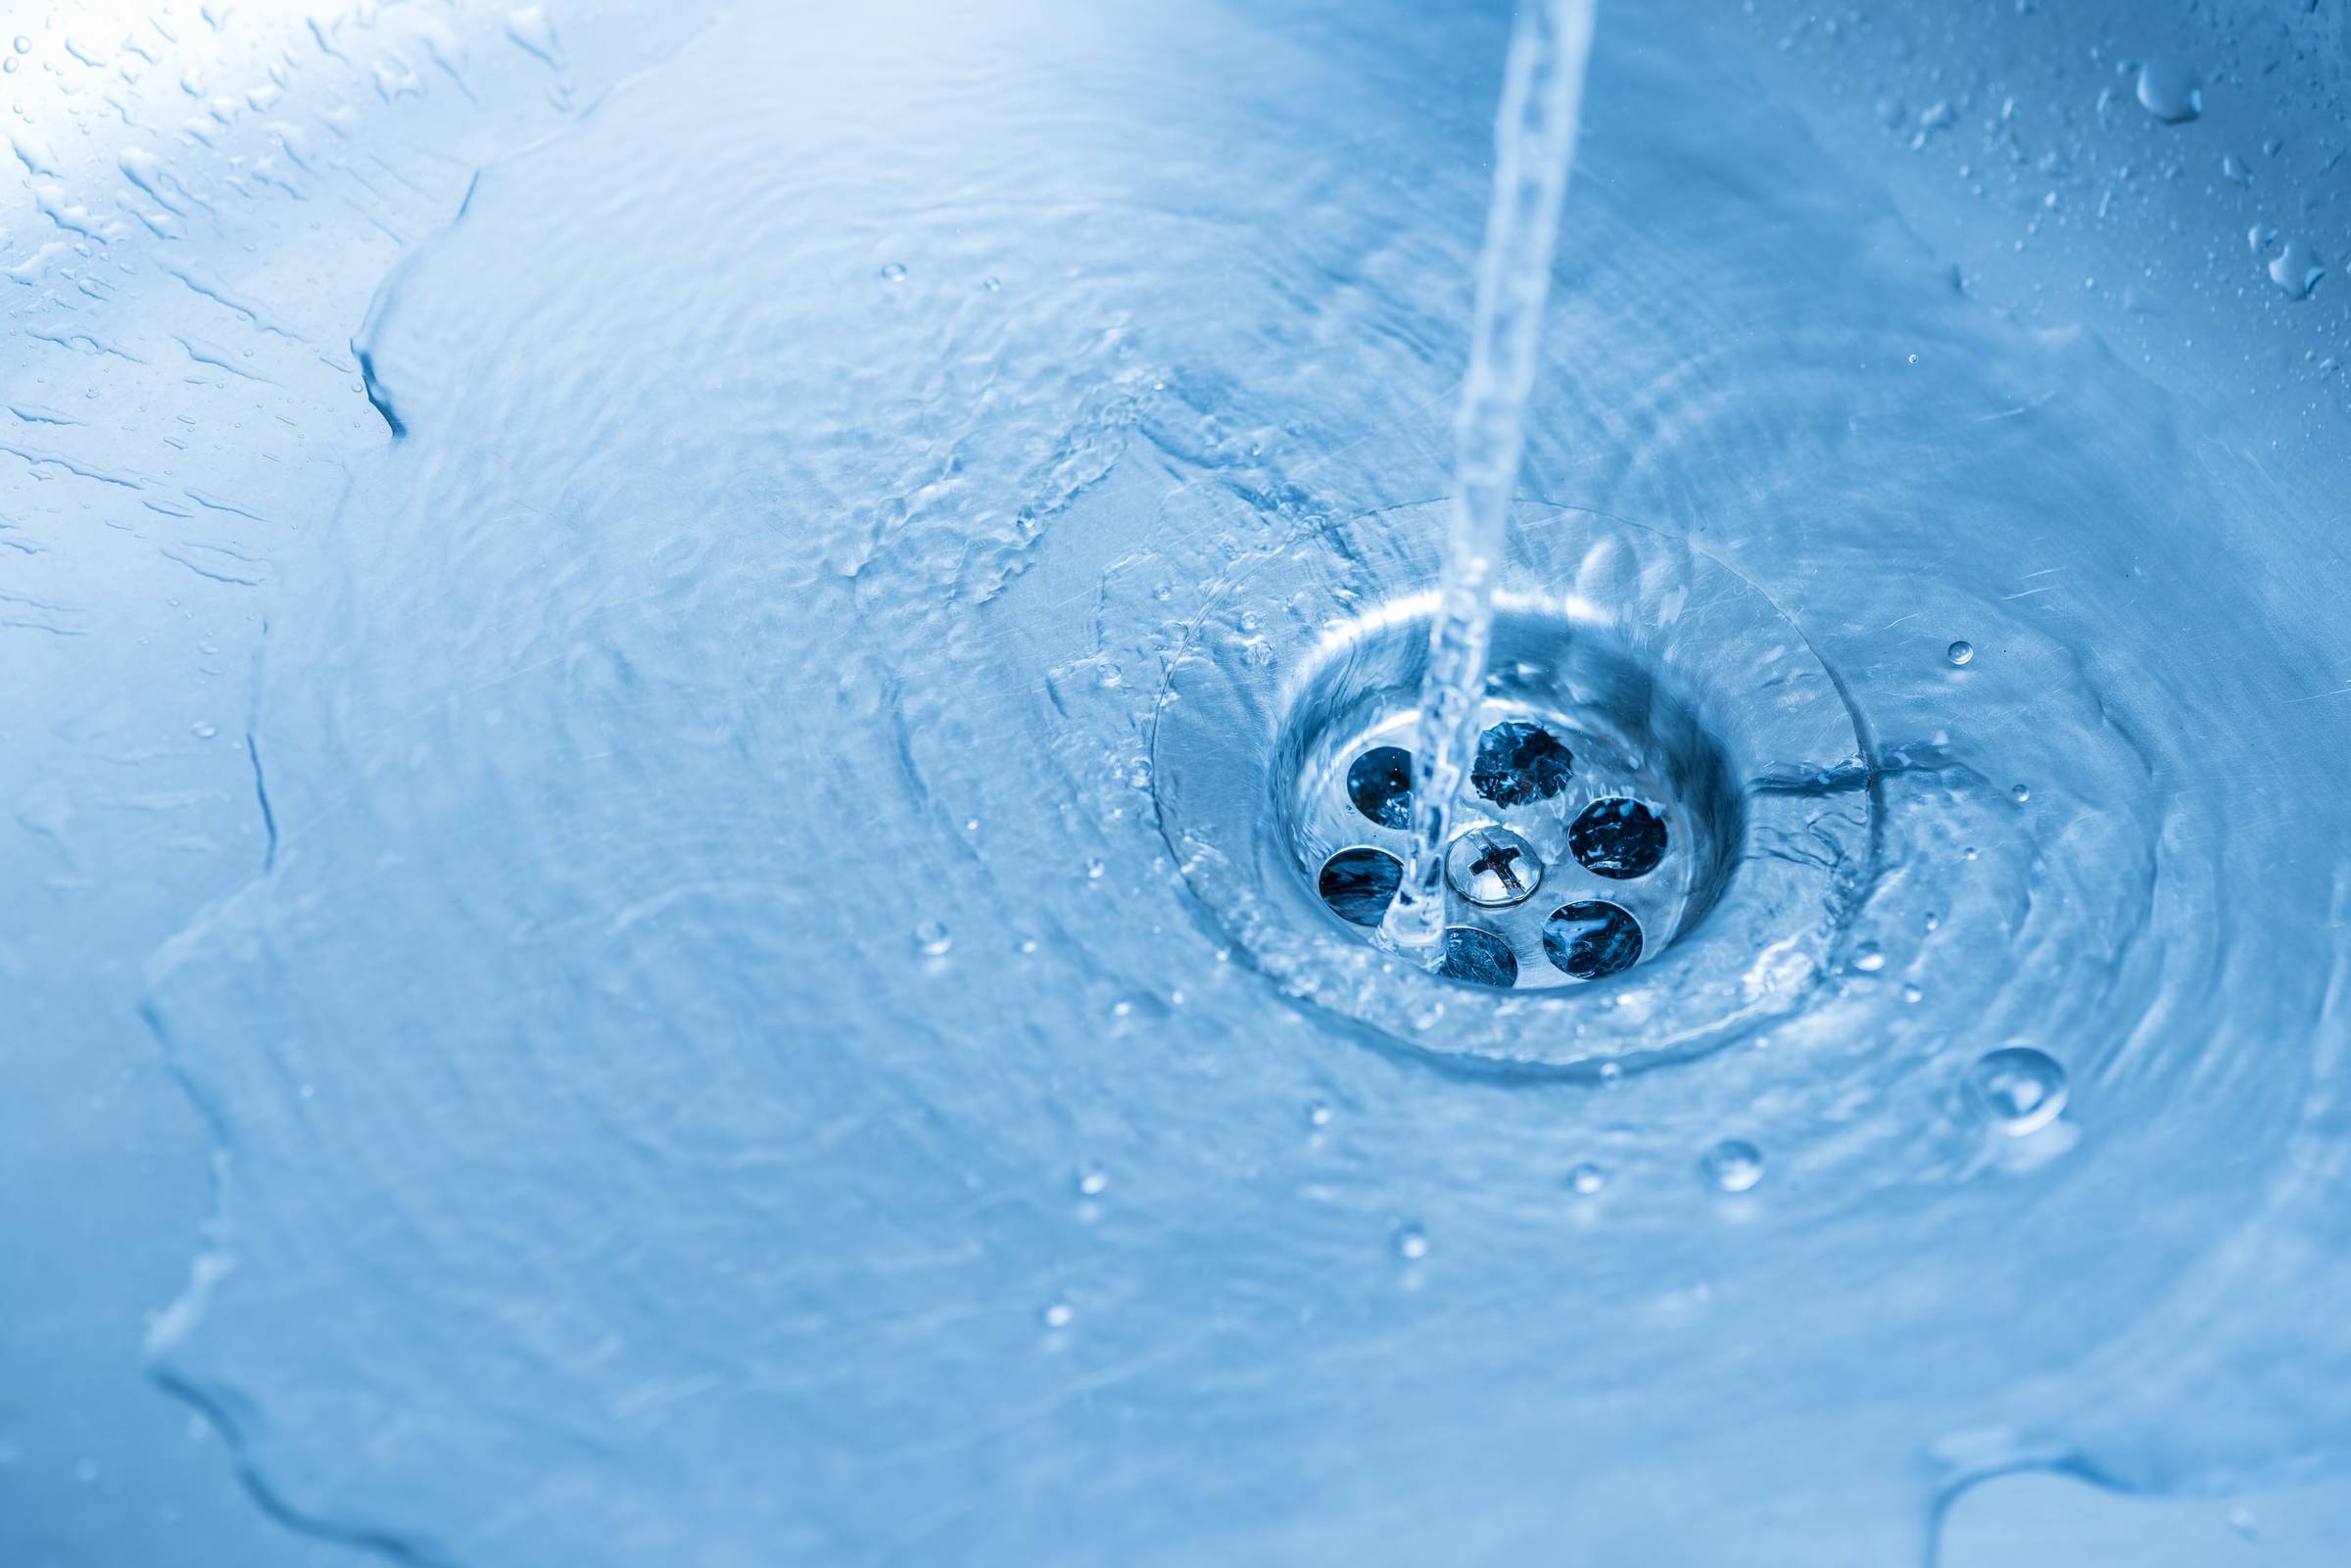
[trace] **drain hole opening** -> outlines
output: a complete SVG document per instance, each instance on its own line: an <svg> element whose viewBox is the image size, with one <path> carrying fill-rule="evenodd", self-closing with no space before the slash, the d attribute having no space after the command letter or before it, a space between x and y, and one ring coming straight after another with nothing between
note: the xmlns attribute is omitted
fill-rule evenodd
<svg viewBox="0 0 2351 1568"><path fill-rule="evenodd" d="M1348 770L1346 787L1349 798L1364 817L1382 827L1401 830L1409 826L1411 810L1413 759L1411 751L1391 744L1374 747L1358 756Z"/></svg>
<svg viewBox="0 0 2351 1568"><path fill-rule="evenodd" d="M1471 771L1471 784L1479 795L1506 809L1556 797L1568 782L1572 771L1572 752L1558 737L1536 724L1513 720L1497 724L1485 731L1479 741Z"/></svg>
<svg viewBox="0 0 2351 1568"><path fill-rule="evenodd" d="M1495 988L1510 988L1515 984L1518 974L1518 962L1508 941L1494 932L1471 927L1448 927L1444 931L1445 956L1439 973L1453 979Z"/></svg>
<svg viewBox="0 0 2351 1568"><path fill-rule="evenodd" d="M1594 875L1613 879L1631 879L1646 876L1656 868L1667 852L1668 832L1664 820L1640 801L1622 797L1594 800L1577 817L1569 830L1568 846L1577 861Z"/></svg>
<svg viewBox="0 0 2351 1568"><path fill-rule="evenodd" d="M1638 961L1645 945L1640 926L1630 912L1615 904L1599 900L1579 900L1556 908L1546 920L1542 937L1546 956L1553 966L1576 980L1596 979L1622 972Z"/></svg>
<svg viewBox="0 0 2351 1568"><path fill-rule="evenodd" d="M1378 927L1401 883L1402 865L1398 858L1379 849L1360 846L1338 851L1324 863L1318 877L1317 889L1326 906L1340 919L1358 927Z"/></svg>

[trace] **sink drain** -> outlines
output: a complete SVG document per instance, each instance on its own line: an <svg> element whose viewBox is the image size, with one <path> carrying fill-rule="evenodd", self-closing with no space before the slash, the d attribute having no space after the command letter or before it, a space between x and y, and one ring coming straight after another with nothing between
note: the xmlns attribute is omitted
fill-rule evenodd
<svg viewBox="0 0 2351 1568"><path fill-rule="evenodd" d="M1501 583L1480 739L1445 860L1445 960L1432 974L1373 942L1406 859L1417 696L1435 595L1394 586L1433 582L1443 508L1432 503L1338 524L1234 578L1196 626L1169 671L1152 740L1159 824L1197 902L1216 927L1287 989L1426 1050L1517 1063L1570 1065L1700 1051L1795 1005L1818 974L1871 854L1872 796L1855 721L1834 681L1794 626L1746 579L1663 535L1587 513L1528 505L1515 518L1514 562Z"/></svg>
<svg viewBox="0 0 2351 1568"><path fill-rule="evenodd" d="M1468 786L1445 859L1448 977L1496 988L1537 989L1604 978L1662 953L1692 914L1691 896L1720 887L1730 874L1722 848L1736 829L1736 799L1720 758L1698 745L1685 755L1633 745L1604 712L1499 697L1488 701ZM1415 709L1397 706L1373 710L1367 725L1340 725L1305 739L1286 821L1299 865L1333 918L1369 938L1397 890L1408 848ZM1474 962L1461 955L1468 950L1510 956ZM1687 722L1677 730L1688 740L1700 732Z"/></svg>

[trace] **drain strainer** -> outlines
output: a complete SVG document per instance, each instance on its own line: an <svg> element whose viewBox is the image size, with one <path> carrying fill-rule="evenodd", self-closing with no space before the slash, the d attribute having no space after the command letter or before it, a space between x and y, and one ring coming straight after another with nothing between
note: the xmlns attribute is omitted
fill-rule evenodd
<svg viewBox="0 0 2351 1568"><path fill-rule="evenodd" d="M1629 751L1588 719L1510 700L1492 700L1445 861L1447 946L1442 974L1499 988L1534 989L1604 978L1659 954L1688 918L1691 893L1721 881L1716 806L1732 793L1719 778L1701 779L1698 798L1688 811L1677 806L1681 781L1661 756ZM1311 741L1286 819L1302 872L1334 918L1368 934L1378 926L1399 884L1407 852L1415 710L1380 713L1369 728L1329 731ZM1719 772L1719 758L1706 757L1698 766Z"/></svg>
<svg viewBox="0 0 2351 1568"><path fill-rule="evenodd" d="M1198 623L1169 672L1153 742L1160 825L1193 894L1217 927L1288 990L1425 1049L1501 1061L1567 1066L1700 1051L1794 1005L1819 973L1870 852L1871 799L1861 738L1838 687L1794 626L1745 578L1664 535L1592 514L1527 504L1514 517L1514 562L1502 581L1480 740L1447 855L1443 966L1432 974L1374 945L1373 934L1400 879L1410 813L1417 691L1425 661L1443 506L1431 502L1338 524L1236 576Z"/></svg>

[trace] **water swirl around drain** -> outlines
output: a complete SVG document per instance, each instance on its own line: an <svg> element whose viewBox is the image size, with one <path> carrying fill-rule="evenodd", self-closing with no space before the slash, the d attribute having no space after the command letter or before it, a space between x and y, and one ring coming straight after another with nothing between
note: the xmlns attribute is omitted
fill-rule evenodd
<svg viewBox="0 0 2351 1568"><path fill-rule="evenodd" d="M1446 924L1508 947L1514 963L1452 986L1363 943L1405 851L1396 800L1425 663L1430 597L1361 584L1369 607L1263 654L1252 607L1293 599L1314 570L1312 552L1283 554L1232 582L1170 667L1153 741L1160 823L1196 897L1292 993L1348 1014L1420 1050L1516 1065L1588 1069L1703 1052L1788 1012L1824 972L1851 898L1868 877L1871 800L1862 743L1841 689L1799 632L1751 583L1666 535L1594 514L1526 504L1512 519L1524 546L1502 582L1478 763L1460 812ZM1436 534L1441 508L1413 505L1338 525L1405 552ZM1274 733L1254 752L1233 742L1263 713L1278 714ZM1331 559L1363 559L1360 542L1325 540ZM1503 873L1481 895L1463 886L1499 861ZM1532 1012L1529 992L1576 989ZM1319 895L1336 920L1300 898Z"/></svg>

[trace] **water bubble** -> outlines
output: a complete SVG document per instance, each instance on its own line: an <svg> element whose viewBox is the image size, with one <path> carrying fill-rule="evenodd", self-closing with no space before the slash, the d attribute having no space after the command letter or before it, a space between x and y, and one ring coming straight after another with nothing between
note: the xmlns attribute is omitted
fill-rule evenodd
<svg viewBox="0 0 2351 1568"><path fill-rule="evenodd" d="M990 274L983 279L980 286L985 292L993 293L1000 291L1001 287L1000 279Z"/></svg>
<svg viewBox="0 0 2351 1568"><path fill-rule="evenodd" d="M1987 1118L2003 1133L2020 1138L2054 1122L2068 1101L2066 1070L2052 1058L2031 1046L2009 1046L1987 1053L1971 1069L1967 1080L1970 1096Z"/></svg>
<svg viewBox="0 0 2351 1568"><path fill-rule="evenodd" d="M944 923L935 920L927 920L918 925L914 931L919 952L931 957L942 956L951 949L952 935Z"/></svg>
<svg viewBox="0 0 2351 1568"><path fill-rule="evenodd" d="M2023 784L2014 784L2010 791L2011 798L2018 804L2023 804L2029 801L2031 792L2029 786Z"/></svg>
<svg viewBox="0 0 2351 1568"><path fill-rule="evenodd" d="M21 55L28 53L32 46L31 41L28 36L19 35L13 39L13 45L15 52Z"/></svg>
<svg viewBox="0 0 2351 1568"><path fill-rule="evenodd" d="M2324 261L2308 242L2299 238L2286 241L2279 253L2269 262L2268 271L2274 283L2292 300L2307 299L2327 271Z"/></svg>
<svg viewBox="0 0 2351 1568"><path fill-rule="evenodd" d="M1740 1193L1753 1188L1761 1179L1763 1172L1763 1158L1756 1146L1743 1140L1727 1139L1718 1143L1706 1153L1701 1164L1702 1171L1712 1185L1725 1193Z"/></svg>
<svg viewBox="0 0 2351 1568"><path fill-rule="evenodd" d="M1946 658L1953 667L1963 667L1969 664L1976 654L1973 644L1965 641L1953 641L1946 649Z"/></svg>
<svg viewBox="0 0 2351 1568"><path fill-rule="evenodd" d="M902 281L907 275L907 270L903 264L893 261L881 266L880 275L886 281L893 283Z"/></svg>
<svg viewBox="0 0 2351 1568"><path fill-rule="evenodd" d="M1567 1183L1576 1194L1588 1197L1596 1195L1606 1187L1607 1174L1599 1165L1589 1163L1582 1163L1572 1167L1567 1174Z"/></svg>
<svg viewBox="0 0 2351 1568"><path fill-rule="evenodd" d="M1423 1228L1416 1224L1407 1224L1397 1229L1393 1238L1394 1250L1399 1258L1408 1261L1416 1261L1425 1258L1429 1250L1429 1241Z"/></svg>
<svg viewBox="0 0 2351 1568"><path fill-rule="evenodd" d="M2201 76L2193 67L2180 61L2159 57L2146 61L2137 75L2136 94L2143 108L2158 119L2172 125L2196 119L2203 111Z"/></svg>

